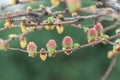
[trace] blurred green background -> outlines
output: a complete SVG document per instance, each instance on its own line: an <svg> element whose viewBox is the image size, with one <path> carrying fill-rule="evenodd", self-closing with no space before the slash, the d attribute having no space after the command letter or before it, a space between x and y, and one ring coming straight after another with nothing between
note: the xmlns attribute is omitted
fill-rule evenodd
<svg viewBox="0 0 120 80"><path fill-rule="evenodd" d="M51 58L47 58L47 60L43 62L40 58L39 55L37 57L33 58L28 57L26 53L24 53L17 51L0 51L0 80L100 80L101 77L104 73L108 67L111 60L106 57L107 56L107 52L113 48L111 47L113 46L100 44L93 47L88 47L74 52L70 55L68 56L63 53L60 53L55 56L57 57ZM41 48L45 48L45 46L49 39L55 39L57 43L58 46L57 49L61 49L62 45L61 45L63 37L66 36L70 36L73 38L74 42L77 42L81 44L86 44L87 42L87 37L85 33L83 31L76 28L71 27L64 25L65 29L64 33L60 35L58 34L57 33L56 29L55 29L51 31L47 31L44 29L31 33L28 35L26 37L28 41L34 41L37 45L39 51ZM17 7L22 9L25 10L25 8L29 5L30 5L34 8L38 8L40 4L44 4L46 6L51 6L50 2L49 0L45 0L42 2L38 1L40 2L30 4L13 6L14 7L10 7L0 12L12 11ZM120 75L119 77L120 71L120 57L118 57L116 65L112 72L107 80L120 80ZM7 30L0 32L0 38L5 39L7 39L9 34L15 34L13 33L19 34L21 33L20 29L11 29ZM82 0L82 5L83 7L88 6L95 4L96 4L96 2L88 0ZM93 23L93 20L91 19L79 23L83 25L83 26L92 27ZM10 46L15 47L20 47L19 42L19 40L16 40L12 42L11 41ZM63 3L60 3L60 6L54 9L53 11L60 10L65 10L63 9L67 6ZM108 32L106 33L110 35L114 34L115 29ZM3 27L4 23L2 21L0 24L0 28ZM111 22L109 23L104 23L104 27L105 26L112 24ZM79 13L80 16L84 15L84 16L89 14L82 13ZM1 6L3 1L1 0L0 0ZM67 15L65 16L69 16L71 15Z"/></svg>

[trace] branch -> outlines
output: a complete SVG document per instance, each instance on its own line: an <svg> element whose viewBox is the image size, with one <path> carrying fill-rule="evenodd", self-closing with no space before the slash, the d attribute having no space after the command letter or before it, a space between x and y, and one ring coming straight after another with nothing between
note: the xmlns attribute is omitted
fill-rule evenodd
<svg viewBox="0 0 120 80"><path fill-rule="evenodd" d="M41 26L52 25L50 24L54 25L56 25L63 24L61 25L67 24L65 25L69 24L67 25L71 24L71 26L82 29L82 27L78 26L77 26L74 24L73 23L86 20L89 19L93 19L100 16L106 15L106 13L100 13L100 14L85 16L80 16L74 17L64 18L64 21L56 20L54 21L56 22L50 23L39 23L39 25L37 21L37 23L32 23L26 24L29 26ZM24 21L28 22L28 20L29 20L30 22L34 20L32 19L27 18L29 19L13 19L13 21ZM13 25L11 28L19 28L21 26L19 25ZM1 31L8 29L10 28L7 28L0 28L0 32ZM22 14L21 13L21 15L22 15ZM14 14L14 16L15 16L15 15ZM12 17L12 16L11 15L11 17Z"/></svg>
<svg viewBox="0 0 120 80"><path fill-rule="evenodd" d="M2 10L14 5L21 4L31 3L34 1L28 1L30 0L26 1L22 0L24 1L20 1L18 0L16 4L14 4L2 5L1 8ZM39 1L41 0L35 0L34 2Z"/></svg>
<svg viewBox="0 0 120 80"><path fill-rule="evenodd" d="M113 29L114 28L118 27L120 24L119 22L115 22L114 24L109 26L104 29L104 33L108 31Z"/></svg>
<svg viewBox="0 0 120 80"><path fill-rule="evenodd" d="M109 76L115 65L118 54L116 54L112 60L108 68L105 73L102 77L101 80L107 80L108 75Z"/></svg>
<svg viewBox="0 0 120 80"><path fill-rule="evenodd" d="M73 48L65 50L56 50L56 53L60 53L66 51L76 51L76 50L84 48L95 45L103 42L103 40L99 39L100 40L87 44L81 45L80 48ZM13 50L18 51L25 52L28 53L26 52L28 51L17 48L9 48L9 50ZM117 35L114 35L109 38L110 40L115 38L120 37L120 34L115 34ZM44 51L43 53L48 53L48 51ZM41 52L38 51L37 53L39 54ZM112 44L114 43L110 42L108 42ZM17 36L17 38L18 38L18 37Z"/></svg>
<svg viewBox="0 0 120 80"><path fill-rule="evenodd" d="M5 40L7 43L11 42L11 41L19 38L28 34L32 32L34 32L34 30L30 30L28 31L26 32L28 33L24 33L20 34L14 38L13 39L9 39ZM38 26L37 25L36 30L39 30L43 28L43 26Z"/></svg>
<svg viewBox="0 0 120 80"><path fill-rule="evenodd" d="M116 3L118 2L116 1L111 0L113 1L108 0L110 1L106 0L99 0L104 4L101 4L97 5L98 8L103 7L107 7L112 8L112 9L117 11L120 12L120 4Z"/></svg>
<svg viewBox="0 0 120 80"><path fill-rule="evenodd" d="M10 28L0 28L0 32L1 31L8 29L15 28L19 28L19 25L15 25Z"/></svg>

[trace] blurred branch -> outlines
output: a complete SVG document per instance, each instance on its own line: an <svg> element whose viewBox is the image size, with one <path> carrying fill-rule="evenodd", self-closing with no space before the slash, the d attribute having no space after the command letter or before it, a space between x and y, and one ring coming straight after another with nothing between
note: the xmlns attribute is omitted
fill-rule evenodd
<svg viewBox="0 0 120 80"><path fill-rule="evenodd" d="M27 33L24 33L20 34L14 38L5 40L5 42L9 43L11 41L19 38L28 34L32 32L34 32L34 30L28 30ZM35 31L38 30L42 29L44 27L42 26L37 26Z"/></svg>
<svg viewBox="0 0 120 80"><path fill-rule="evenodd" d="M74 27L80 28L80 26L74 26L76 25L71 23L73 23L86 20L87 19L93 19L100 16L105 15L107 14L105 13L99 13L101 14L94 15L84 16L80 16L68 18L64 18L65 21L55 20L54 22L50 23L38 23L40 24L36 23L30 23L26 25L31 26L41 26L52 25L50 24L55 25L63 24L61 25L66 24L70 24ZM13 19L13 21L27 21L27 19ZM15 28L21 26L19 25L15 25L11 26L11 28ZM6 30L8 28L0 28L0 31ZM32 18L31 20L33 20ZM31 21L30 20L30 22L31 22Z"/></svg>
<svg viewBox="0 0 120 80"><path fill-rule="evenodd" d="M97 7L99 8L103 7L107 7L112 8L112 9L117 11L120 12L120 4L116 1L118 0L97 0L103 3L102 4L98 4Z"/></svg>
<svg viewBox="0 0 120 80"><path fill-rule="evenodd" d="M0 28L0 31L3 31L7 29L12 29L10 28ZM15 25L13 26L11 27L13 28L19 28L20 25Z"/></svg>
<svg viewBox="0 0 120 80"><path fill-rule="evenodd" d="M33 16L37 15L39 17L43 17L47 15L51 16L55 16L59 14L65 14L69 12L65 9L64 11L60 11L52 12L51 13L52 7L50 7L49 10L45 8L44 10L41 10L37 9L39 10L35 9L34 11L34 9L30 11L26 12L12 13L10 13L10 15L5 14L1 15L2 17L0 17L0 20L8 19L9 18L10 19L15 17L28 16ZM96 17L102 16L106 14L106 12L102 12L96 15L85 16L86 18L89 17L87 18L91 17L95 18ZM72 20L77 18L79 17L73 17L64 19L65 20ZM40 11L41 13L41 11L44 13L40 14L36 13ZM50 12L49 13L49 11L50 11ZM3 17L3 16L4 16L5 17ZM83 16L83 18L84 18L84 17Z"/></svg>
<svg viewBox="0 0 120 80"><path fill-rule="evenodd" d="M114 67L116 63L116 61L118 54L116 54L112 60L108 68L105 73L102 77L101 80L107 80L107 78L110 74Z"/></svg>
<svg viewBox="0 0 120 80"><path fill-rule="evenodd" d="M115 23L109 26L104 29L104 33L108 31L113 29L114 28L118 27L120 24L119 22L115 22Z"/></svg>
<svg viewBox="0 0 120 80"><path fill-rule="evenodd" d="M108 43L114 46L115 44L116 46L116 43L109 41L108 42Z"/></svg>
<svg viewBox="0 0 120 80"><path fill-rule="evenodd" d="M6 5L2 5L1 8L2 10L11 6L19 4L24 4L33 2L38 1L42 1L40 0L23 0L21 1L17 0L15 1L17 2ZM12 1L14 2L15 0Z"/></svg>

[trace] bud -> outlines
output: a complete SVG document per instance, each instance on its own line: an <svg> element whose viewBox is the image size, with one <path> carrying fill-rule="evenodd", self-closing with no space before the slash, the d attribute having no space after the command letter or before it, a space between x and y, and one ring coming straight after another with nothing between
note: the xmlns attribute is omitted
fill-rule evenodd
<svg viewBox="0 0 120 80"><path fill-rule="evenodd" d="M49 30L53 30L55 27L54 25L49 25Z"/></svg>
<svg viewBox="0 0 120 80"><path fill-rule="evenodd" d="M20 18L24 20L28 18L26 16L22 16L22 17Z"/></svg>
<svg viewBox="0 0 120 80"><path fill-rule="evenodd" d="M91 5L89 8L90 12L95 13L100 9L95 6L97 5Z"/></svg>
<svg viewBox="0 0 120 80"><path fill-rule="evenodd" d="M18 4L19 2L19 0L12 0L12 5Z"/></svg>
<svg viewBox="0 0 120 80"><path fill-rule="evenodd" d="M117 13L113 13L112 15L111 13L112 20L113 18L115 22L116 21L119 19L118 15L115 14Z"/></svg>
<svg viewBox="0 0 120 80"><path fill-rule="evenodd" d="M9 44L6 42L4 42L4 50L7 51L9 47Z"/></svg>
<svg viewBox="0 0 120 80"><path fill-rule="evenodd" d="M103 35L102 38L104 44L107 44L109 40L109 36L107 35Z"/></svg>
<svg viewBox="0 0 120 80"><path fill-rule="evenodd" d="M62 13L61 15L60 13L57 17L58 19L63 20L64 20Z"/></svg>
<svg viewBox="0 0 120 80"><path fill-rule="evenodd" d="M45 28L47 30L52 30L56 27L53 25L46 25Z"/></svg>
<svg viewBox="0 0 120 80"><path fill-rule="evenodd" d="M60 0L61 2L65 2L65 0Z"/></svg>
<svg viewBox="0 0 120 80"><path fill-rule="evenodd" d="M45 61L47 57L47 53L44 52L45 50L43 47L40 51L40 56L41 60Z"/></svg>
<svg viewBox="0 0 120 80"><path fill-rule="evenodd" d="M34 31L38 28L35 26L30 26L26 28L28 29L26 30L30 31ZM33 24L35 23L31 21L28 23Z"/></svg>
<svg viewBox="0 0 120 80"><path fill-rule="evenodd" d="M26 47L27 43L27 41L25 37L20 37L20 44L21 48L25 49L24 48Z"/></svg>
<svg viewBox="0 0 120 80"><path fill-rule="evenodd" d="M73 14L72 12L72 17L76 17L77 15L77 13L75 11Z"/></svg>
<svg viewBox="0 0 120 80"><path fill-rule="evenodd" d="M62 42L63 50L66 50L63 52L67 55L69 55L73 52L72 51L68 51L67 49L71 49L73 46L73 41L71 37L69 36L65 36L67 37L64 37Z"/></svg>
<svg viewBox="0 0 120 80"><path fill-rule="evenodd" d="M29 42L27 46L27 50L29 58L30 57L34 57L38 54L36 53L37 51L37 45L33 42Z"/></svg>
<svg viewBox="0 0 120 80"><path fill-rule="evenodd" d="M53 25L45 25L45 29L48 30L52 30L56 27ZM49 21L46 20L42 22L45 23L45 24L49 22L48 21L51 22L54 21L50 18L47 20Z"/></svg>
<svg viewBox="0 0 120 80"><path fill-rule="evenodd" d="M45 6L44 5L40 5L39 8L40 10L44 10L45 8Z"/></svg>
<svg viewBox="0 0 120 80"><path fill-rule="evenodd" d="M50 30L50 26L46 25L45 28L46 30Z"/></svg>
<svg viewBox="0 0 120 80"><path fill-rule="evenodd" d="M92 29L89 29L87 33L88 37L88 43L89 43L93 42L97 40L97 32L95 28L90 28Z"/></svg>
<svg viewBox="0 0 120 80"><path fill-rule="evenodd" d="M116 32L116 34L120 34L120 29L117 29Z"/></svg>
<svg viewBox="0 0 120 80"><path fill-rule="evenodd" d="M29 26L31 27L27 27L27 30L35 31L36 29L36 27L34 26Z"/></svg>
<svg viewBox="0 0 120 80"><path fill-rule="evenodd" d="M115 53L113 51L109 51L107 55L108 58L111 59L115 56Z"/></svg>
<svg viewBox="0 0 120 80"><path fill-rule="evenodd" d="M29 5L26 9L26 11L32 11L32 7L30 6Z"/></svg>
<svg viewBox="0 0 120 80"><path fill-rule="evenodd" d="M97 32L95 28L92 28L88 30L88 34L89 36L93 36L93 35L97 36Z"/></svg>
<svg viewBox="0 0 120 80"><path fill-rule="evenodd" d="M80 10L81 5L81 1L79 0L65 0L69 11L70 13L77 12L78 12L79 8Z"/></svg>
<svg viewBox="0 0 120 80"><path fill-rule="evenodd" d="M25 24L26 23L22 21L20 24L21 31L24 33L27 33L27 25Z"/></svg>
<svg viewBox="0 0 120 80"><path fill-rule="evenodd" d="M56 27L58 34L62 34L64 30L64 27L61 25L57 25Z"/></svg>
<svg viewBox="0 0 120 80"><path fill-rule="evenodd" d="M80 48L80 44L78 43L74 43L74 48L77 48L75 49Z"/></svg>
<svg viewBox="0 0 120 80"><path fill-rule="evenodd" d="M96 26L93 27L98 31L103 31L103 27L101 23L97 23Z"/></svg>
<svg viewBox="0 0 120 80"><path fill-rule="evenodd" d="M15 9L15 13L19 13L20 11L20 9Z"/></svg>
<svg viewBox="0 0 120 80"><path fill-rule="evenodd" d="M9 34L8 38L9 36L9 39L14 39L18 36L15 34Z"/></svg>
<svg viewBox="0 0 120 80"><path fill-rule="evenodd" d="M35 2L37 0L30 0L30 2Z"/></svg>
<svg viewBox="0 0 120 80"><path fill-rule="evenodd" d="M50 0L53 7L57 7L59 5L60 1L58 0Z"/></svg>
<svg viewBox="0 0 120 80"><path fill-rule="evenodd" d="M6 19L5 23L6 21L5 25L4 23L5 28L11 28L13 25L11 19Z"/></svg>
<svg viewBox="0 0 120 80"><path fill-rule="evenodd" d="M106 7L104 10L105 13L110 14L111 12L111 8ZM112 14L111 17L112 19Z"/></svg>
<svg viewBox="0 0 120 80"><path fill-rule="evenodd" d="M88 32L89 28L88 27L84 27L84 32Z"/></svg>
<svg viewBox="0 0 120 80"><path fill-rule="evenodd" d="M94 27L98 33L98 36L101 36L99 37L103 36L103 27L101 23L96 23L98 24L94 25Z"/></svg>
<svg viewBox="0 0 120 80"><path fill-rule="evenodd" d="M8 16L12 15L12 12L10 11L9 10L6 14L6 16Z"/></svg>
<svg viewBox="0 0 120 80"><path fill-rule="evenodd" d="M0 40L0 50L5 50L6 51L9 47L8 43L1 39Z"/></svg>
<svg viewBox="0 0 120 80"><path fill-rule="evenodd" d="M52 17L48 17L47 21L48 19L48 22L53 22L53 18Z"/></svg>
<svg viewBox="0 0 120 80"><path fill-rule="evenodd" d="M120 51L120 39L118 39L114 42L117 44L113 46L113 51L117 53L119 53Z"/></svg>
<svg viewBox="0 0 120 80"><path fill-rule="evenodd" d="M53 57L57 54L56 53L55 49L57 48L57 44L56 44L55 40L52 39L48 41L46 45L49 55L49 57Z"/></svg>

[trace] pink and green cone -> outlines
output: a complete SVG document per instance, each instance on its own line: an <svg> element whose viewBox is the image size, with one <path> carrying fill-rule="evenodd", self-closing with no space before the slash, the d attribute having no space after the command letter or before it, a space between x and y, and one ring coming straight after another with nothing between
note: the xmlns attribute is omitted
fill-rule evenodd
<svg viewBox="0 0 120 80"><path fill-rule="evenodd" d="M54 57L56 53L55 52L55 51L57 47L56 41L52 39L48 41L46 45L49 55L49 57Z"/></svg>
<svg viewBox="0 0 120 80"><path fill-rule="evenodd" d="M62 42L63 50L71 49L73 46L73 39L69 36L65 36L67 37L64 37ZM72 53L72 51L65 51L65 55L66 54L68 55Z"/></svg>
<svg viewBox="0 0 120 80"><path fill-rule="evenodd" d="M101 23L96 23L98 24L94 25L94 27L98 33L98 36L102 37L103 35L103 27Z"/></svg>
<svg viewBox="0 0 120 80"><path fill-rule="evenodd" d="M36 53L37 51L37 45L33 42L29 42L27 46L27 50L29 58L30 57L34 57L38 54Z"/></svg>
<svg viewBox="0 0 120 80"><path fill-rule="evenodd" d="M88 37L88 43L90 43L96 41L98 36L96 35L98 34L95 28L90 28L92 29L89 29L87 33Z"/></svg>

